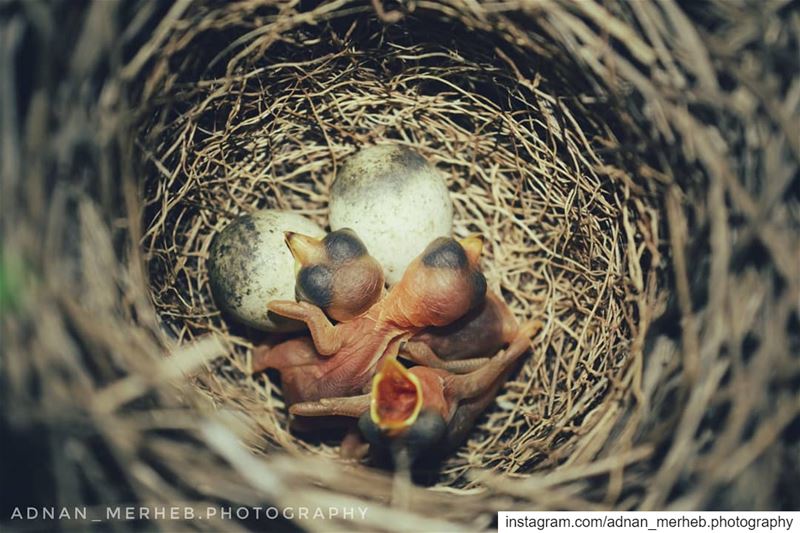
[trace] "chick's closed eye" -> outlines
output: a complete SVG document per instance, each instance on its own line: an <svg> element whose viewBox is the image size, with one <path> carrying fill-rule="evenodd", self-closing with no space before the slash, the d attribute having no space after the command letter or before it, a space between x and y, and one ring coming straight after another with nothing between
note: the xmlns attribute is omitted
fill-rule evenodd
<svg viewBox="0 0 800 533"><path fill-rule="evenodd" d="M296 296L298 300L312 303L324 309L331 305L333 298L333 274L330 268L325 265L319 264L301 268L297 276L296 291Z"/></svg>

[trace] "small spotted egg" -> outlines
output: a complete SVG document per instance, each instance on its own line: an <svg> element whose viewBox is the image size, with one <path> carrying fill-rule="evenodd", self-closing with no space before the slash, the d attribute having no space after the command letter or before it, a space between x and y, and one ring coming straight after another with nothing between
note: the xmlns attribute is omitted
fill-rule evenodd
<svg viewBox="0 0 800 533"><path fill-rule="evenodd" d="M362 240L371 254L383 266L387 283L391 285L398 282L409 263L435 238L450 235L452 230L453 208L445 180L440 172L415 151L401 145L380 145L364 149L347 159L338 170L330 192L330 218L331 230L351 227Z"/></svg>
<svg viewBox="0 0 800 533"><path fill-rule="evenodd" d="M296 213L277 210L262 210L236 218L214 237L211 246L207 265L211 290L218 307L237 320L252 327L267 331L296 331L305 328L302 323L281 317L267 310L267 304L273 300L295 300L295 261L284 241L284 232L289 231L320 238L325 235L325 231L311 221Z"/></svg>

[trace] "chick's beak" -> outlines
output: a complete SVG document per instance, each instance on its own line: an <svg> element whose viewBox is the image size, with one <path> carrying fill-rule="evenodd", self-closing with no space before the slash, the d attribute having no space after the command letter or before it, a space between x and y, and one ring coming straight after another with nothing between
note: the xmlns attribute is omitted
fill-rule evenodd
<svg viewBox="0 0 800 533"><path fill-rule="evenodd" d="M390 434L395 434L409 427L416 421L422 406L422 392L419 380L394 358L387 358L382 368L373 379L370 409L370 415L373 422L382 430Z"/></svg>
<svg viewBox="0 0 800 533"><path fill-rule="evenodd" d="M484 240L480 235L473 235L466 238L459 240L459 242L465 251L469 262L471 266L476 267L478 263L480 255L482 251Z"/></svg>
<svg viewBox="0 0 800 533"><path fill-rule="evenodd" d="M288 231L284 233L284 239L297 264L298 269L303 266L316 262L324 255L324 247L321 240L301 234Z"/></svg>

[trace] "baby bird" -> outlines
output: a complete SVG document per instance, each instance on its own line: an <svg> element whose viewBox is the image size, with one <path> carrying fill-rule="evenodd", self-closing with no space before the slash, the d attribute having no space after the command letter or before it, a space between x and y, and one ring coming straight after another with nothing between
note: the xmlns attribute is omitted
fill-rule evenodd
<svg viewBox="0 0 800 533"><path fill-rule="evenodd" d="M291 232L286 232L286 242L296 261L296 296L298 301L305 301L320 307L328 317L339 322L351 320L364 313L383 293L383 272L378 262L368 254L366 247L351 229L343 229L331 233L322 240ZM475 369L515 337L519 324L503 300L493 293L487 293L486 298L477 303L466 315L450 324L426 328L401 347L400 354L404 358L436 368L442 368L455 372L465 372Z"/></svg>
<svg viewBox="0 0 800 533"><path fill-rule="evenodd" d="M419 366L407 369L393 358L385 359L379 372L374 376L370 393L352 397L328 398L293 405L289 411L295 415L312 416L347 416L360 419L357 426L370 444L373 455L395 459L404 453L408 463L436 461L463 441L477 418L493 400L499 387L504 383L513 365L529 348L532 338L541 328L541 323L535 320L521 328L506 350L489 359L483 366L467 374L454 374L442 369Z"/></svg>
<svg viewBox="0 0 800 533"><path fill-rule="evenodd" d="M328 317L339 322L351 320L363 314L381 297L384 286L384 276L382 267L374 258L369 255L364 244L351 229L345 228L330 233L322 239L318 239L297 233L285 232L285 241L295 259L296 271L296 300L312 303L322 309Z"/></svg>
<svg viewBox="0 0 800 533"><path fill-rule="evenodd" d="M453 322L478 305L485 298L486 282L477 266L483 242L480 238L472 237L459 241L444 237L433 241L409 266L398 284L363 313L335 325L331 323L322 308L307 301L272 301L267 307L277 314L305 322L312 337L291 339L272 348L261 347L254 352L253 371L273 368L280 371L285 398L288 404L319 400L323 398L358 395L366 392L378 366L384 359L396 357L401 344L429 326L443 326ZM309 290L303 282L303 297L326 305L328 310L341 311L354 315L357 306L353 306L333 288L328 299L324 291ZM331 253L322 254L319 249L312 253L306 253L308 240L299 241L292 235L292 246L305 248L297 253L301 264L318 264ZM336 275L331 275L331 286L335 287ZM314 282L308 286L326 285Z"/></svg>
<svg viewBox="0 0 800 533"><path fill-rule="evenodd" d="M487 358L511 342L518 334L519 324L502 298L493 292L487 292L484 301L458 320L447 326L426 328L402 346L400 356L425 365L449 370L453 372L463 372L472 370L485 363Z"/></svg>

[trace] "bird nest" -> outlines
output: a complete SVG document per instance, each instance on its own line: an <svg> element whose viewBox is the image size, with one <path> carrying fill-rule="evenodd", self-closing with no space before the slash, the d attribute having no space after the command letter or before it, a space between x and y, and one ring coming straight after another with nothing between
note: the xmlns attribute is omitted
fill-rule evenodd
<svg viewBox="0 0 800 533"><path fill-rule="evenodd" d="M51 327L39 348L46 354L68 337L68 366L83 377L46 394L89 415L85 423L98 442L63 460L90 465L79 482L98 488L86 501L179 501L218 505L371 505L368 519L348 521L347 528L398 530L488 526L499 509L783 508L797 506L798 335L798 136L792 137L800 84L748 61L763 36L778 63L791 61L798 44L797 27L782 23L782 7L762 14L774 25L739 34L746 10L722 3L704 13L685 13L671 3L595 3L523 5L423 2L395 6L341 0L312 7L296 3L178 4L165 8L143 3L120 45L125 65L90 57L73 66L106 78L85 124L96 124L96 165L69 159L74 172L99 177L86 191L55 187L45 241L66 266L43 269L47 290L67 286L42 320ZM454 235L480 234L487 240L481 262L490 288L502 296L519 320L540 319L545 328L462 447L447 458L430 487L412 486L390 474L339 458L336 434L291 434L278 381L250 373L252 349L269 338L221 316L211 296L206 263L212 236L236 216L264 208L293 209L326 228L329 187L344 159L361 148L387 142L411 147L445 173L454 207ZM15 384L53 363L42 354L34 370L8 363ZM98 3L85 15L88 28L117 8ZM58 236L66 230L80 236L76 245ZM16 347L33 337L16 332ZM326 527L313 521L301 521L304 528ZM122 179L107 178L114 167Z"/></svg>
<svg viewBox="0 0 800 533"><path fill-rule="evenodd" d="M632 350L632 342L641 330L640 309L651 315L656 304L659 218L652 193L632 189L628 171L610 166L597 153L619 142L604 124L613 109L598 101L586 102L578 91L586 80L571 83L556 70L523 62L520 52L491 34L452 21L412 17L388 27L375 17L331 13L331 19L312 28L304 25L253 42L259 52L245 55L229 73L199 85L186 82L170 87L164 106L157 106L141 143L152 162L144 183L147 228L143 240L156 307L169 331L182 343L213 332L236 347L217 369L216 386L202 389L217 402L245 410L267 443L333 456L327 443L312 446L288 433L280 391L268 380L249 376L251 347L261 339L222 318L210 295L206 264L211 238L237 215L262 208L294 209L327 226L328 190L339 166L355 149L389 141L410 146L446 173L454 205L455 235L478 233L487 239L482 263L490 288L503 295L520 320L541 319L546 325L521 371L505 386L496 406L479 425L469 443L444 466L440 485L470 489L478 483L467 474L476 467L517 475L551 467L575 453L593 453L602 448L625 409L635 370L641 367L642 350Z"/></svg>

